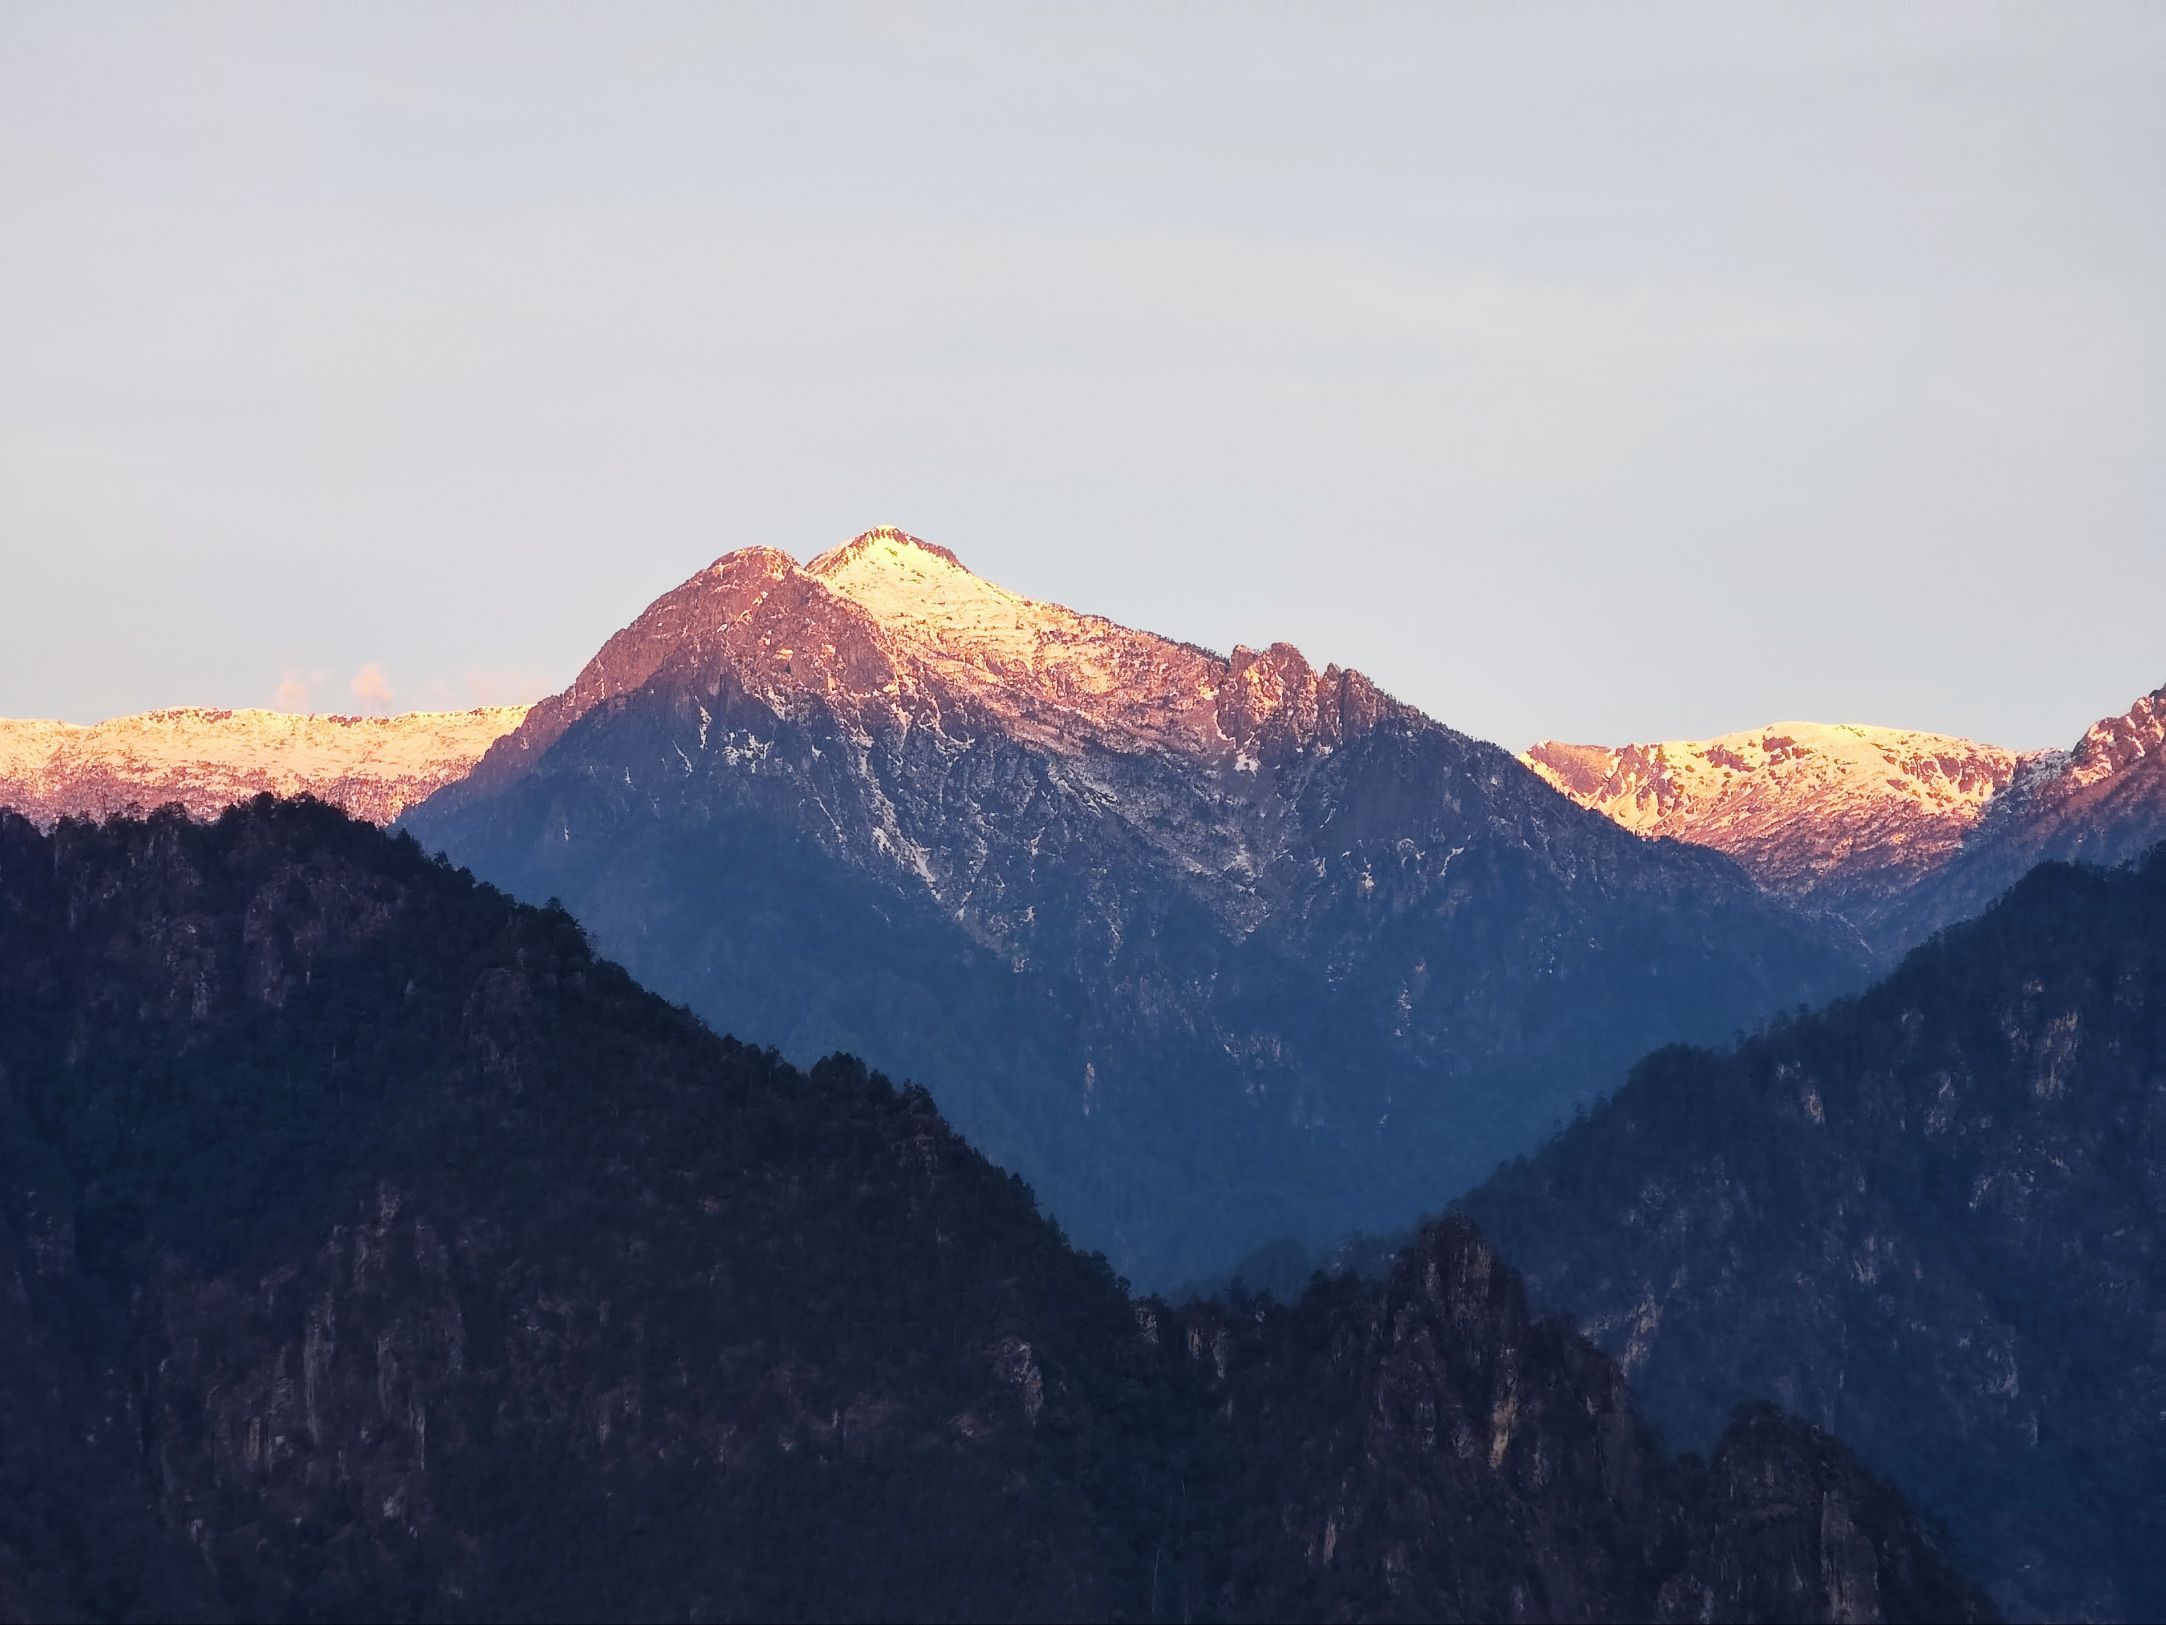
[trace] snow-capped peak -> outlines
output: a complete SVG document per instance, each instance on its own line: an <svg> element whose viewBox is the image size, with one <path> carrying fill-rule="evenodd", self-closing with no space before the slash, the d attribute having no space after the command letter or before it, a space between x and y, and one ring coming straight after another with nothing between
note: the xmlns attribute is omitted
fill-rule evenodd
<svg viewBox="0 0 2166 1625"><path fill-rule="evenodd" d="M886 628L939 654L1016 676L1040 672L1048 654L1080 635L1122 633L1110 623L1038 602L979 578L963 566L953 553L891 527L882 526L814 559L805 569L832 592L862 607Z"/></svg>
<svg viewBox="0 0 2166 1625"><path fill-rule="evenodd" d="M846 573L864 573L888 570L926 570L936 563L963 574L970 573L950 549L928 542L896 526L877 526L814 558L805 568L810 573L824 578Z"/></svg>
<svg viewBox="0 0 2166 1625"><path fill-rule="evenodd" d="M774 547L754 546L726 554L655 602L605 644L568 689L538 704L519 730L476 767L469 784L494 783L534 760L594 705L644 686L673 659L723 665L780 711L800 703L849 710L861 724L883 717L970 731L986 721L1052 749L1170 750L1228 764L1266 738L1297 747L1370 726L1393 705L1356 673L1313 669L1289 645L1228 657L1020 594L974 574L949 550L885 525L862 533L800 565Z"/></svg>
<svg viewBox="0 0 2166 1625"><path fill-rule="evenodd" d="M1220 662L1186 646L1012 591L971 573L952 552L892 527L880 527L816 557L804 573L870 616L885 636L1011 720L1064 729L1072 724L1153 739L1186 732L1180 714L1211 698Z"/></svg>

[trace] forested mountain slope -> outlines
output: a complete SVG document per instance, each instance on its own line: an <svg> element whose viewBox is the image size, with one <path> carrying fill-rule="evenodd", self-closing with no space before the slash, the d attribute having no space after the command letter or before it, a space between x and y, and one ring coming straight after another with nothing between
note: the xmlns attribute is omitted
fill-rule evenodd
<svg viewBox="0 0 2166 1625"><path fill-rule="evenodd" d="M1980 1605L1896 1498L1810 1428L1757 1413L1740 1420L1710 1464L1665 1459L1631 1411L1616 1367L1556 1324L1529 1321L1515 1279L1463 1223L1426 1231L1382 1287L1342 1283L1291 1309L1139 1301L1036 1214L1027 1191L958 1141L925 1098L839 1060L805 1073L708 1031L594 957L568 915L523 907L326 808L261 801L204 826L173 815L51 832L0 816L0 1337L11 1373L0 1408L0 1612L19 1617L465 1618L1100 1617L1920 1618L1975 1615Z"/></svg>
<svg viewBox="0 0 2166 1625"><path fill-rule="evenodd" d="M1764 1396L1826 1427L1950 1525L2011 1615L2149 1619L2166 1609L2166 1086L2166 848L2117 873L2046 865L1984 916L1920 947L1880 986L1720 1054L1676 1048L1652 1056L1613 1099L1472 1196L1467 1210L1525 1270L1538 1302L1570 1313L1622 1361L1650 1414L1686 1446L1707 1440L1737 1401Z"/></svg>

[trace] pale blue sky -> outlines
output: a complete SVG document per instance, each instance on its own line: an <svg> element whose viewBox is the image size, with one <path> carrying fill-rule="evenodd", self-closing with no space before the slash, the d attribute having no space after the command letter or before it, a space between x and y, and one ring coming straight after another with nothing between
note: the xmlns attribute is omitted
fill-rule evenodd
<svg viewBox="0 0 2166 1625"><path fill-rule="evenodd" d="M1218 647L1283 639L1354 666L1457 726L1506 742L1699 735L1795 716L1940 728L2019 745L2062 742L2166 673L2166 6L1024 8L95 6L0 4L0 714L90 718L169 703L263 704L290 675L335 709L365 666L400 707L559 684L643 603L723 550L761 542L807 556L875 522L906 525L1008 586Z"/></svg>

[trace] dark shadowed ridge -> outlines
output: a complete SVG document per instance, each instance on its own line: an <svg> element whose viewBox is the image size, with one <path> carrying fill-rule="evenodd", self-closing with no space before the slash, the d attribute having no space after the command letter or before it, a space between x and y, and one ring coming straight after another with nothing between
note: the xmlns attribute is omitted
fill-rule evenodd
<svg viewBox="0 0 2166 1625"><path fill-rule="evenodd" d="M2014 1617L2157 1618L2166 1608L2166 1238L2166 848L2115 872L2053 864L2038 868L1984 916L1924 944L1878 987L1720 1054L1675 1048L1649 1058L1613 1099L1473 1195L1466 1208L1524 1269L1540 1302L1567 1311L1622 1361L1651 1417L1687 1445L1708 1440L1736 1402L1764 1396L1822 1425L1953 1527L1963 1554Z"/></svg>
<svg viewBox="0 0 2166 1625"><path fill-rule="evenodd" d="M1755 1412L1705 1462L1665 1458L1629 1408L1616 1366L1558 1325L1529 1321L1516 1279L1463 1222L1425 1231L1382 1287L1339 1282L1291 1309L1140 1301L1036 1214L1029 1192L956 1139L924 1096L837 1059L806 1072L710 1032L594 956L569 915L521 906L326 808L260 801L204 826L174 815L39 831L0 815L0 1346L0 1610L13 1617L466 1618L1977 1617L1981 1606L1897 1499L1811 1428Z"/></svg>

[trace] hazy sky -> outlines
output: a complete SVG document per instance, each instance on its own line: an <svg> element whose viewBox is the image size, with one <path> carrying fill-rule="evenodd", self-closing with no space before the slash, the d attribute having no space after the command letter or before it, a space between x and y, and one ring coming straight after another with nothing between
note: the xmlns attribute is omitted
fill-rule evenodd
<svg viewBox="0 0 2166 1625"><path fill-rule="evenodd" d="M876 522L905 525L1007 586L1218 647L1284 638L1373 676L1452 724L1505 742L1701 735L1788 717L1896 722L2024 745L2060 743L2166 678L2166 5L1064 8L120 6L0 4L0 713L89 719L168 703L434 706L555 687L650 598L729 548L771 543L804 558Z"/></svg>

